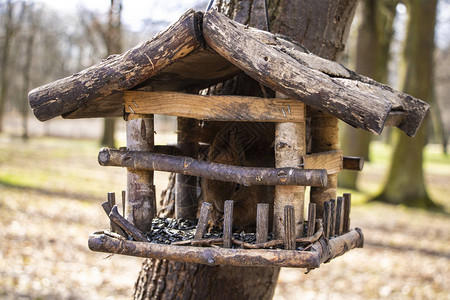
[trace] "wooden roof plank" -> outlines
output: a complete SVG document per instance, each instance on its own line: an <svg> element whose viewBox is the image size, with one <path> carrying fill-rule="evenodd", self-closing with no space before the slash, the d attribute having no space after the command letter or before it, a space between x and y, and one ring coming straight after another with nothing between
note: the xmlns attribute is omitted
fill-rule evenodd
<svg viewBox="0 0 450 300"><path fill-rule="evenodd" d="M71 76L50 83L32 90L28 96L29 101L35 115L40 121L45 121L57 116L69 113L83 107L87 106L89 102L106 97L112 94L130 89L156 74L174 61L187 56L196 49L201 47L199 27L201 16L192 9L186 12L178 21L152 39L137 46L120 55L113 55L93 66Z"/></svg>
<svg viewBox="0 0 450 300"><path fill-rule="evenodd" d="M422 101L400 92L396 91L369 78L361 76L337 63L319 57L309 53L304 47L267 32L247 27L232 21L215 11L211 11L205 15L203 25L204 38L212 48L255 79L269 86L320 110L325 111L354 126L363 128L377 134L381 132L392 108L406 112L404 120L398 127L406 132L409 136L413 136L416 132L427 112L429 105Z"/></svg>
<svg viewBox="0 0 450 300"><path fill-rule="evenodd" d="M206 95L191 94L172 92L155 92L133 91L124 91L125 113L152 114L172 115L211 121L242 121L265 122L297 122L304 121L305 117L304 105L298 101L290 99L264 98L242 96Z"/></svg>

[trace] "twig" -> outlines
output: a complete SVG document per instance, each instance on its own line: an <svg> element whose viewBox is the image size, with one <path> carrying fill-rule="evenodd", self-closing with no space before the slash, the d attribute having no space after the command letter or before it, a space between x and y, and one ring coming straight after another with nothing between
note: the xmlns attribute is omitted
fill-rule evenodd
<svg viewBox="0 0 450 300"><path fill-rule="evenodd" d="M109 215L110 219L112 220L118 225L128 234L133 237L136 241L147 242L148 242L148 240L143 234L140 230L139 230L131 223L119 214L116 204L111 210L110 214Z"/></svg>

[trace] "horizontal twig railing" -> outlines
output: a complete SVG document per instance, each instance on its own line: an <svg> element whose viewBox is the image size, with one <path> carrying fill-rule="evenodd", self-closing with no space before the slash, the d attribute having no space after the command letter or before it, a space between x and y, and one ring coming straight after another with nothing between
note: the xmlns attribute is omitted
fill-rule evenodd
<svg viewBox="0 0 450 300"><path fill-rule="evenodd" d="M306 268L311 269L318 268L321 263L326 262L356 247L362 247L363 243L363 236L361 230L357 229L353 229L347 233L330 240L323 237L313 244L310 251L286 250L251 249L236 249L209 247L180 246L168 245L144 242L137 242L113 237L106 234L94 234L89 237L89 248L94 251L134 256L148 258L165 259L210 265L256 266L268 266L291 267Z"/></svg>
<svg viewBox="0 0 450 300"><path fill-rule="evenodd" d="M136 151L119 150L104 148L99 151L98 162L103 166L112 166L125 167L133 169L164 171L168 172L181 173L186 175L197 176L220 181L234 182L245 185L292 185L324 187L327 183L327 174L326 170L320 169L314 169L310 170L297 168L271 168L234 166L230 165L201 161L188 157L176 156Z"/></svg>

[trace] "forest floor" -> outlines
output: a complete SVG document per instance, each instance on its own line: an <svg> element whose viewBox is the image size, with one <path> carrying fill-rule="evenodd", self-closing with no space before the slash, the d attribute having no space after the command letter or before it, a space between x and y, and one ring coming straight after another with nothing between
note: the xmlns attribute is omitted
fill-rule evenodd
<svg viewBox="0 0 450 300"><path fill-rule="evenodd" d="M131 299L134 284L143 259L91 252L87 247L87 238L89 234L108 227L108 221L101 207L107 192L119 192L125 188L125 169L99 167L97 161L98 146L94 141L48 138L37 138L24 142L20 139L5 135L0 136L0 299ZM305 275L304 270L292 269L282 269L274 299L450 299L450 162L450 158L442 155L436 147L428 146L426 164L426 182L433 198L445 207L446 212L428 212L421 210L375 203L367 203L367 198L378 190L383 181L388 155L385 146L374 144L374 157L371 163L367 163L361 177L361 192L355 193L351 215L352 227L361 227L365 236L365 245L363 249L354 250ZM167 180L167 174L158 173L156 179L161 188Z"/></svg>

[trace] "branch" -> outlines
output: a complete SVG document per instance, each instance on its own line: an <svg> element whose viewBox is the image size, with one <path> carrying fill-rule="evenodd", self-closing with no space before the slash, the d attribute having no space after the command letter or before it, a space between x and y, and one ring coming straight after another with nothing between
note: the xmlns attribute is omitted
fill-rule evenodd
<svg viewBox="0 0 450 300"><path fill-rule="evenodd" d="M196 160L189 157L175 156L137 151L127 151L104 148L100 150L98 158L99 164L103 166L117 166L126 167L131 169L150 170L172 172L201 177L216 180L240 183L244 185L289 185L312 186L324 187L327 183L327 174L326 170L308 170L296 168L277 168L245 167L235 166Z"/></svg>

